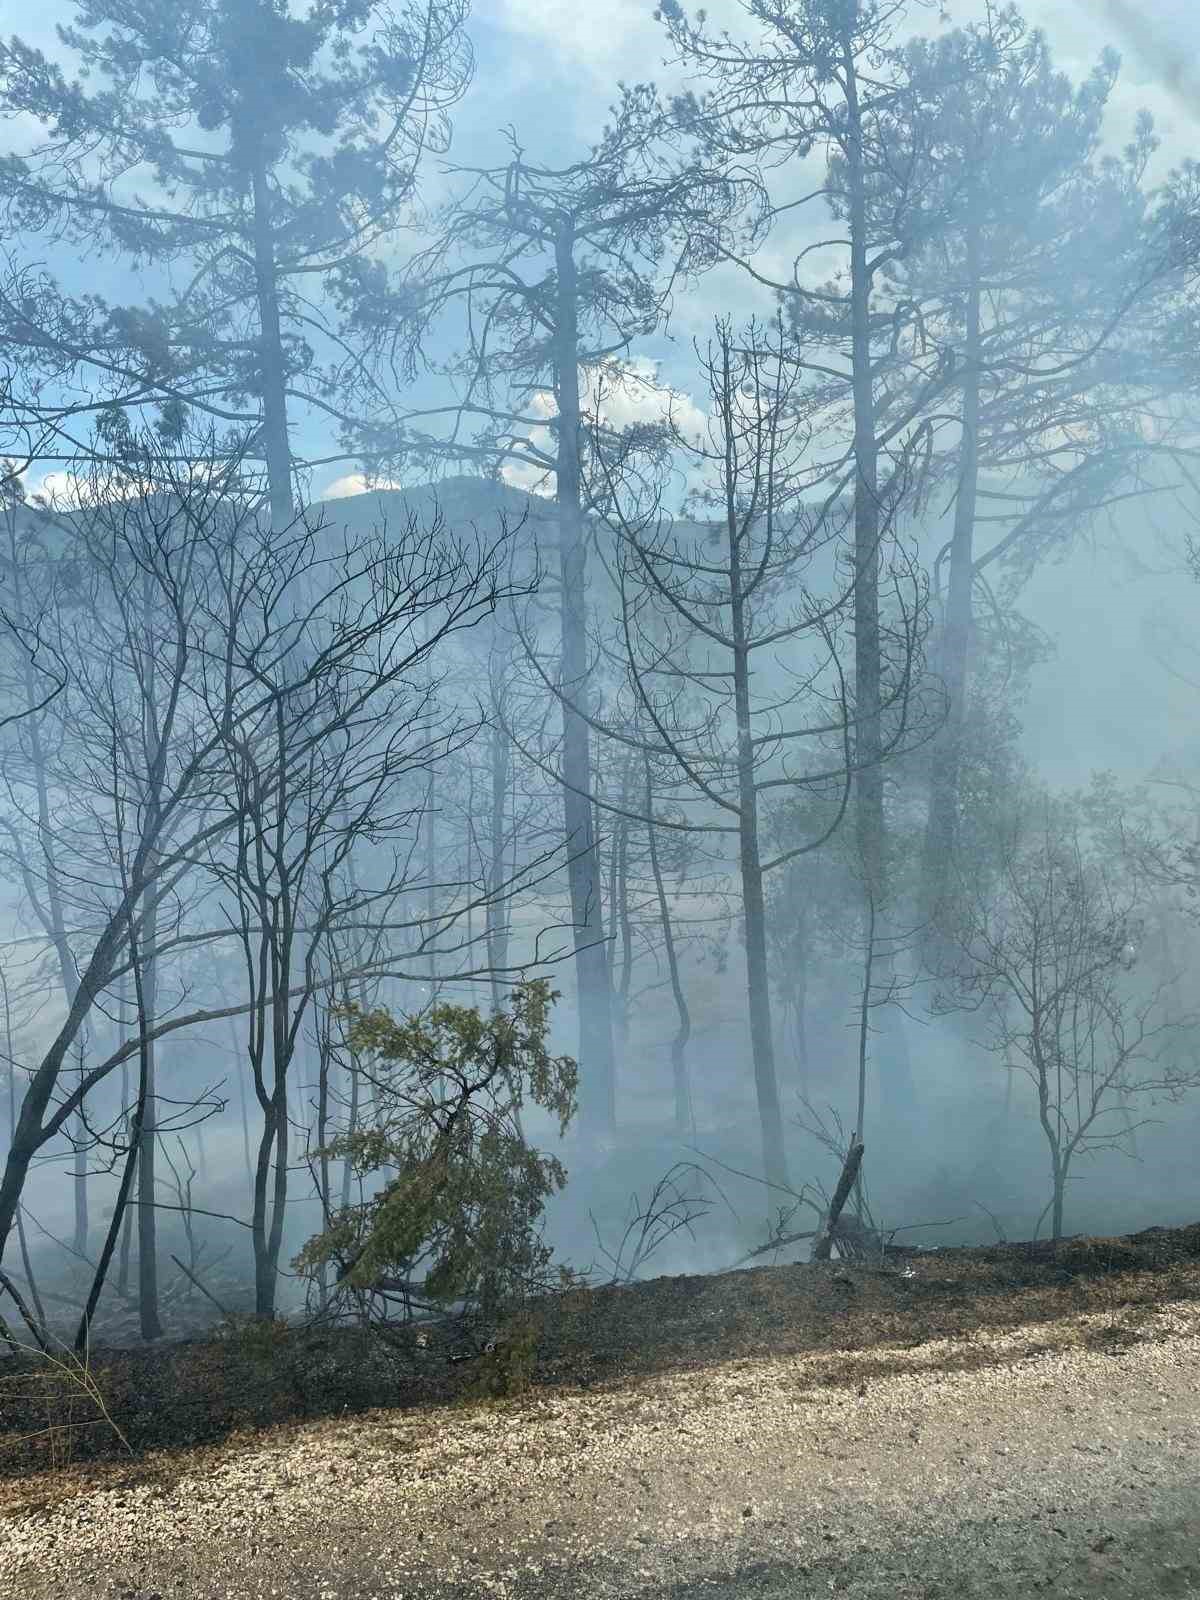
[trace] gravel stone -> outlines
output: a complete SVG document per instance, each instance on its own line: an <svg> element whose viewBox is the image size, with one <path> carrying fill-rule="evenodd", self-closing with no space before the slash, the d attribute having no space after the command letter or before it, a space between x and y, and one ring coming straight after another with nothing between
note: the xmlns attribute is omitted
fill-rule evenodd
<svg viewBox="0 0 1200 1600"><path fill-rule="evenodd" d="M70 1501L0 1519L0 1596L34 1600L283 1600L576 1600L846 1596L853 1600L1005 1600L1009 1597L1200 1597L1200 1305L1185 1300L1161 1306L1144 1340L1102 1347L1104 1315L1079 1314L1068 1348L1047 1349L1045 1328L1030 1323L987 1335L990 1363L970 1370L964 1358L979 1338L932 1340L906 1352L905 1371L896 1372L896 1349L842 1352L857 1381L830 1387L815 1370L830 1354L735 1360L698 1372L662 1374L601 1389L423 1416L397 1412L304 1425L257 1439L169 1482L90 1490Z"/></svg>

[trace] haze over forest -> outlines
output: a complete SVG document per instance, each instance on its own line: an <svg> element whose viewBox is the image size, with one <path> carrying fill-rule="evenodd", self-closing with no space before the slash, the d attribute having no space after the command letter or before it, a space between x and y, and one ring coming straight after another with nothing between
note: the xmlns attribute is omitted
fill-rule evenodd
<svg viewBox="0 0 1200 1600"><path fill-rule="evenodd" d="M1200 33L1182 0L1153 8L830 0L690 7L461 1L89 0L52 5L0 48L0 579L0 1316L66 1318L127 1319L143 1339L169 1334L196 1279L265 1317L390 1279L461 1297L539 1284L558 1261L612 1275L716 1270L819 1227L856 1132L866 1151L849 1213L861 1237L930 1245L1183 1224L1199 1217L1200 696ZM625 1228L652 1207L648 1253Z"/></svg>

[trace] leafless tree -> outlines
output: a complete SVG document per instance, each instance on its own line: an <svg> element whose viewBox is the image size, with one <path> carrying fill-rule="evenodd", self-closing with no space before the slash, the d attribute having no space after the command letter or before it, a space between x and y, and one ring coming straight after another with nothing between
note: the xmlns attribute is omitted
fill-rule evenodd
<svg viewBox="0 0 1200 1600"><path fill-rule="evenodd" d="M660 326L673 290L712 259L711 239L729 229L747 195L746 185L678 152L679 140L651 85L624 88L612 121L588 157L563 168L533 163L511 130L512 159L500 167L451 169L472 180L470 192L450 205L445 229L432 247L415 258L390 297L374 293L363 306L376 319L378 356L407 377L416 368L424 335L448 310L463 309L467 323L467 349L449 368L456 390L448 404L407 412L402 437L382 432L363 445L382 472L394 458L424 444L430 459L467 458L495 473L505 464L525 466L555 486L558 585L559 677L564 688L560 776L576 954L581 1074L581 1120L588 1137L611 1134L614 1115L611 991L593 810L587 799L593 784L586 723L571 707L588 702L588 596L586 515L606 493L602 475L588 470L595 439L612 433L594 409L590 393L602 374L616 375L633 340ZM450 418L450 437L418 430ZM472 420L483 424L473 441L459 436ZM534 435L548 426L553 440L545 446Z"/></svg>
<svg viewBox="0 0 1200 1600"><path fill-rule="evenodd" d="M60 827L56 843L75 852L75 906L88 912L70 937L80 981L64 1019L30 1075L0 1186L0 1244L7 1245L31 1161L63 1130L93 1088L148 1045L182 1028L255 1009L253 1000L180 1012L125 1040L66 1091L64 1068L97 1001L131 967L129 946L143 944L153 917L160 918L156 954L160 963L229 932L217 916L206 926L161 920L219 842L238 838L239 812L229 805L229 750L247 746L265 791L291 781L345 738L371 699L406 681L448 637L490 613L506 591L498 573L508 535L466 543L450 537L438 519L424 529L414 517L400 534L337 542L302 524L284 534L262 526L237 475L215 457L207 474L176 470L172 453L145 439L94 479L85 504L68 523L78 557L79 581L112 601L59 617L53 642L72 667L65 713L75 719L63 780L88 808L87 822ZM156 719L149 771L140 734L148 659L154 660ZM149 583L152 602L144 607L125 604L131 581ZM280 745L269 742L282 721L287 736Z"/></svg>
<svg viewBox="0 0 1200 1600"><path fill-rule="evenodd" d="M1046 795L1032 795L1003 840L1000 894L986 896L964 884L959 893L958 964L947 972L941 1005L972 1009L986 1025L986 1044L1030 1078L1037 1096L1039 1121L1049 1148L1052 1192L1042 1217L1050 1210L1053 1238L1062 1234L1065 1192L1074 1156L1121 1145L1122 1130L1111 1130L1106 1119L1123 1113L1129 1097L1143 1094L1175 1100L1200 1081L1196 1052L1200 1016L1161 1020L1161 999L1170 979L1139 986L1136 973L1145 889L1107 851L1092 848L1077 807ZM1176 1049L1183 1036L1191 1059L1180 1062Z"/></svg>
<svg viewBox="0 0 1200 1600"><path fill-rule="evenodd" d="M789 1187L776 1073L766 948L764 878L769 871L825 842L843 820L857 763L913 741L925 624L923 583L910 561L891 564L894 613L886 625L885 747L864 757L856 738L858 721L841 663L857 579L842 519L805 505L799 492L809 438L780 328L773 337L753 325L736 341L729 322L720 320L703 362L711 397L711 415L700 439L673 424L673 446L702 481L695 500L722 513L713 522L676 525L663 514L661 491L639 504L612 473L608 517L618 537L615 579L621 596L619 635L610 649L622 668L625 695L590 724L617 745L673 765L675 784L712 818L671 825L736 843L746 945L748 1010L766 1181L780 1189ZM761 811L770 797L799 788L837 796L828 821L817 833L765 860ZM639 807L596 798L602 810L653 822Z"/></svg>
<svg viewBox="0 0 1200 1600"><path fill-rule="evenodd" d="M256 1316L273 1316L288 1182L287 1083L307 1016L327 974L329 946L343 930L370 935L406 923L417 936L411 956L431 962L437 952L441 918L421 905L448 876L437 861L414 865L432 774L481 730L446 706L432 673L392 675L364 650L335 673L323 674L284 703L274 702L257 722L232 730L227 743L229 828L209 851L205 869L216 879L240 949L246 995L252 1001L246 1050L263 1121L255 1164L252 1233L255 1256ZM314 724L329 730L319 747L309 737Z"/></svg>

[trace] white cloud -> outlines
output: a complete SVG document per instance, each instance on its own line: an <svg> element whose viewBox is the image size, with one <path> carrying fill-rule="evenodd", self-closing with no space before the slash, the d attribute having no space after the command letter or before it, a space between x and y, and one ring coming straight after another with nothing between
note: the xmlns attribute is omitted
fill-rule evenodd
<svg viewBox="0 0 1200 1600"><path fill-rule="evenodd" d="M21 480L29 501L57 511L71 511L113 500L130 499L149 491L151 485L121 473L81 475L68 470L52 470L35 479L23 474Z"/></svg>
<svg viewBox="0 0 1200 1600"><path fill-rule="evenodd" d="M656 66L665 54L666 32L653 18L653 8L642 0L606 0L603 5L581 6L574 0L501 0L495 9L497 25L511 36L514 44L535 43L540 60L549 56L577 63L593 76L610 83L618 76L644 77L648 62Z"/></svg>
<svg viewBox="0 0 1200 1600"><path fill-rule="evenodd" d="M670 414L683 437L691 438L702 432L707 420L688 394L663 382L660 361L636 357L623 365L618 374L608 370L601 379L589 382L588 405L595 407L599 384L603 383L602 417L616 427L661 420Z"/></svg>
<svg viewBox="0 0 1200 1600"><path fill-rule="evenodd" d="M662 421L670 413L683 436L689 440L701 436L708 420L686 393L663 383L660 376L661 362L636 356L618 367L614 363L602 372L594 370L586 374L582 402L586 410L595 414L598 402L600 419L621 430L634 424ZM501 468L501 475L508 484L532 492L553 493L553 485L538 484L545 470L533 464L509 461ZM526 408L536 416L551 418L557 413L552 391L539 391ZM555 443L549 427L533 427L527 436L533 447L552 454Z"/></svg>
<svg viewBox="0 0 1200 1600"><path fill-rule="evenodd" d="M552 478L547 480L545 469L528 463L510 461L504 463L500 469L500 477L510 487L547 498L552 498L554 491Z"/></svg>
<svg viewBox="0 0 1200 1600"><path fill-rule="evenodd" d="M379 490L400 489L404 486L389 479L375 480L370 481L361 473L349 473L336 478L321 492L319 498L324 501L351 497Z"/></svg>
<svg viewBox="0 0 1200 1600"><path fill-rule="evenodd" d="M1151 166L1150 182L1158 182L1183 154L1192 154L1200 136L1200 32L1194 0L1154 0L1151 6L1132 0L1060 0L1052 7L1022 6L1026 19L1046 34L1056 68L1078 83L1089 74L1105 47L1115 48L1122 57L1121 72L1105 113L1104 144L1113 152L1119 151L1132 135L1136 113L1144 107L1152 112L1164 148ZM983 17L986 0L948 0L952 26L965 26ZM931 34L936 31L927 14L921 24L914 13L914 25L909 31Z"/></svg>

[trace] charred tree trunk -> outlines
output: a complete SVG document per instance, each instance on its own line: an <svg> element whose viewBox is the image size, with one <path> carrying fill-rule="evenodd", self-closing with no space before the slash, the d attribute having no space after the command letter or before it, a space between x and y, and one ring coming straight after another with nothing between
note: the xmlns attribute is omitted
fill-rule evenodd
<svg viewBox="0 0 1200 1600"><path fill-rule="evenodd" d="M287 1037L286 1003L279 995L286 979L276 978L275 997L269 1002L273 1091L263 1104L264 1120L256 1159L252 1227L255 1273L255 1316L267 1321L274 1318L279 1256L286 1203L289 1126L287 1099L287 1076L291 1057Z"/></svg>
<svg viewBox="0 0 1200 1600"><path fill-rule="evenodd" d="M672 993L678 1017L678 1026L671 1045L672 1078L675 1128L678 1135L696 1134L686 1051L691 1031L690 1012L681 980L673 926L659 856L656 827L653 818L653 796L649 757L644 757L644 808L647 819L648 848Z"/></svg>
<svg viewBox="0 0 1200 1600"><path fill-rule="evenodd" d="M271 206L265 157L260 147L254 157L252 181L255 274L260 327L259 344L263 449L266 461L272 526L278 531L287 528L295 518L295 507L292 486L292 462L288 434L285 369L278 297L278 283L271 220Z"/></svg>
<svg viewBox="0 0 1200 1600"><path fill-rule="evenodd" d="M615 1093L609 960L604 933L599 865L592 808L592 769L587 724L577 710L587 699L586 558L581 500L579 444L580 424L577 312L577 280L573 233L565 225L556 238L557 299L555 387L558 405L557 486L561 597L561 686L563 694L563 747L561 771L579 1015L580 1113L586 1138L608 1139L615 1129Z"/></svg>
<svg viewBox="0 0 1200 1600"><path fill-rule="evenodd" d="M763 1152L764 1179L772 1189L772 1204L791 1188L783 1138L772 1025L766 935L766 915L759 833L755 755L751 723L750 687L751 665L738 521L731 494L727 508L731 635L737 732L739 859L745 927L748 1001L753 1066ZM727 342L723 352L725 393L732 393Z"/></svg>
<svg viewBox="0 0 1200 1600"><path fill-rule="evenodd" d="M123 1237L122 1252L125 1261L124 1274L127 1280L127 1261L129 1230L132 1214L129 1204L138 1165L144 1114L149 1102L149 1083L147 1071L149 1052L144 1048L139 1054L139 1084L138 1101L128 1127L128 1143L125 1163L114 1208L88 1296L75 1337L74 1348L77 1355L82 1354L89 1341L91 1326L118 1241L119 1234Z"/></svg>
<svg viewBox="0 0 1200 1600"><path fill-rule="evenodd" d="M964 379L960 462L941 645L941 673L947 697L947 721L933 746L922 867L922 903L925 922L933 929L944 910L949 876L956 846L959 779L971 650L973 570L973 539L978 493L981 332L980 225L972 208L966 229L967 295L965 336L967 368Z"/></svg>
<svg viewBox="0 0 1200 1600"><path fill-rule="evenodd" d="M144 1039L139 1053L140 1073L140 1111L136 1161L138 1192L137 1213L139 1314L142 1338L148 1341L163 1337L158 1298L155 1180L157 1124L156 1111L156 1046L153 1040ZM143 1035L152 1029L156 1020L157 991L156 914L152 908L147 917L140 974L135 972L137 1003L137 1026Z"/></svg>
<svg viewBox="0 0 1200 1600"><path fill-rule="evenodd" d="M3 992L5 1040L8 1068L9 1106L9 1131L10 1145L14 1142L17 1123L16 1094L16 1056L14 1050L11 1010L8 987L0 970L0 988ZM23 1269L33 1303L38 1326L44 1330L46 1325L46 1319L33 1271L27 1236L25 1231L23 1212L18 1211L16 1225Z"/></svg>
<svg viewBox="0 0 1200 1600"><path fill-rule="evenodd" d="M864 1148L857 1130L852 1139L827 1216L818 1235L812 1251L812 1261L828 1261L835 1230L846 1201L851 1191L857 1184Z"/></svg>
<svg viewBox="0 0 1200 1600"><path fill-rule="evenodd" d="M274 1319L280 1246L286 1202L289 1137L288 1077L295 1051L295 1032L290 1025L288 991L291 985L297 910L293 888L283 871L271 890L256 877L251 888L263 926L259 935L258 1028L255 1043L255 1085L264 1119L258 1144L251 1223L255 1273L255 1317L264 1320ZM275 749L278 765L275 784L272 851L275 862L287 860L289 814L292 808L287 782L289 748L283 701L275 707ZM272 1068L269 1093L265 1077L268 1057Z"/></svg>

